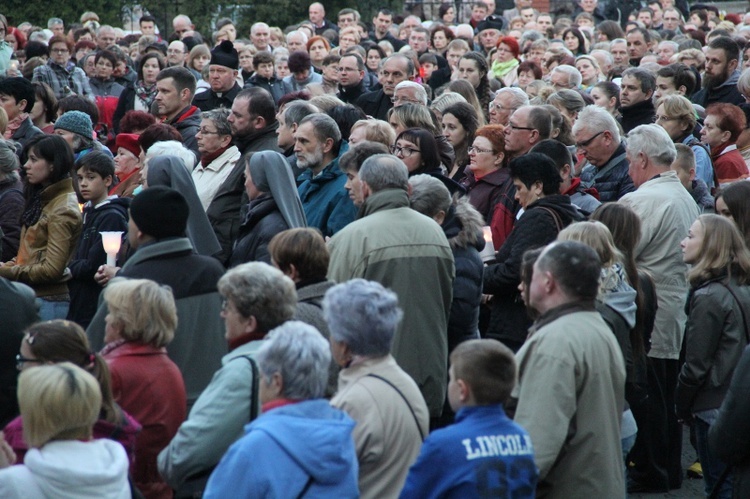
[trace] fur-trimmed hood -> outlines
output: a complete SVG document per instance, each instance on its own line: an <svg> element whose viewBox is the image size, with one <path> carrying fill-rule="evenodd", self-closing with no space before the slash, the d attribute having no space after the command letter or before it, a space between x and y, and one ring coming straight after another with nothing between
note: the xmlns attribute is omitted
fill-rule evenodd
<svg viewBox="0 0 750 499"><path fill-rule="evenodd" d="M482 230L484 224L484 220L481 214L470 204L467 196L461 197L454 197L454 200L443 224L443 228L446 236L448 238L451 249L471 247L470 246L476 247L477 251L481 251L484 247L485 243Z"/></svg>

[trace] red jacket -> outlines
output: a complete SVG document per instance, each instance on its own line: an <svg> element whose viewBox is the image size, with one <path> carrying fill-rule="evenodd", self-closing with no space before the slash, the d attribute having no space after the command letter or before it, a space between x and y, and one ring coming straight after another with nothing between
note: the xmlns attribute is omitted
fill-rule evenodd
<svg viewBox="0 0 750 499"><path fill-rule="evenodd" d="M102 353L110 368L112 380L112 389L115 401L141 423L143 430L137 437L135 466L131 473L136 485L146 498L172 498L172 490L160 477L157 466L157 454L168 445L186 416L186 394L182 376L178 368L168 357L165 348L157 348L139 343L128 342L119 344L115 343L106 346Z"/></svg>
<svg viewBox="0 0 750 499"><path fill-rule="evenodd" d="M748 178L748 169L744 159L737 149L736 144L727 144L716 148L712 153L712 157L714 169L719 185L725 184Z"/></svg>

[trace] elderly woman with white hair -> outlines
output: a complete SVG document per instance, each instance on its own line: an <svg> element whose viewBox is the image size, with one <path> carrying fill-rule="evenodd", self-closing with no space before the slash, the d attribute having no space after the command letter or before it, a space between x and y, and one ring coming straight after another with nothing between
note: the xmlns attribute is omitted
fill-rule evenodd
<svg viewBox="0 0 750 499"><path fill-rule="evenodd" d="M32 448L26 455L25 464L13 466L14 456L8 444L0 437L0 469L0 493L0 497L7 499L40 499L48 497L94 497L110 499L126 499L131 497L131 489L128 483L128 460L125 449L118 443L107 439L92 439L92 429L99 417L102 399L99 383L92 375L72 363L64 362L59 364L41 365L22 371L19 380L19 403L24 423L24 435Z"/></svg>
<svg viewBox="0 0 750 499"><path fill-rule="evenodd" d="M329 325L331 349L335 361L343 368L339 375L339 391L331 401L332 405L346 411L357 423L353 435L359 463L359 487L362 498L396 497L403 486L409 468L417 458L422 442L429 430L429 413L425 402L416 384L410 376L400 368L390 353L392 341L397 327L403 315L396 295L376 282L354 279L331 288L326 294L323 304L324 316Z"/></svg>
<svg viewBox="0 0 750 499"><path fill-rule="evenodd" d="M290 321L270 332L257 354L259 374L259 391L263 414L245 428L245 435L230 448L210 477L204 497L209 498L242 496L247 498L279 497L358 497L357 464L352 433L356 423L341 410L333 408L322 397L325 391L331 354L329 344L315 328L297 321Z"/></svg>

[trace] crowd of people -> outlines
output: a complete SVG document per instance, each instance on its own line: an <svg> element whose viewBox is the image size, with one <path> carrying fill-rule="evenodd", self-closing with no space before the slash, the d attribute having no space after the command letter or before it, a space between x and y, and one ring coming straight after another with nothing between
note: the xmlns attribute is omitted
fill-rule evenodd
<svg viewBox="0 0 750 499"><path fill-rule="evenodd" d="M162 27L148 13L126 29L101 24L96 13L87 11L75 23L52 17L45 28L0 16L0 423L0 497L561 497L611 497L679 489L686 473L703 478L706 496L744 498L750 494L750 407L745 396L750 378L750 93L750 14L720 13L715 6L674 1L553 3L553 12L538 12L529 0L503 5L484 0L462 6L408 2L401 14L381 7L368 24L354 7L340 10L332 23L320 2L309 5L309 19L283 29L259 20L244 34L226 17L202 32L182 13ZM697 460L687 471L681 464L684 432L688 432Z"/></svg>

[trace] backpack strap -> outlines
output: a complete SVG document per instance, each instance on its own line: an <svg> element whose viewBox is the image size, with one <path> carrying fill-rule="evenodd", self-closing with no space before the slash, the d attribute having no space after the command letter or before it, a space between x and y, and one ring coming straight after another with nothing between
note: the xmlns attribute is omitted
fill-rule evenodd
<svg viewBox="0 0 750 499"><path fill-rule="evenodd" d="M421 437L421 438L424 443L425 436L414 411L411 405L408 400L402 392L390 381L382 376L371 373L366 376L375 378L380 380L392 387L401 397L406 404L410 411L413 417Z"/></svg>

